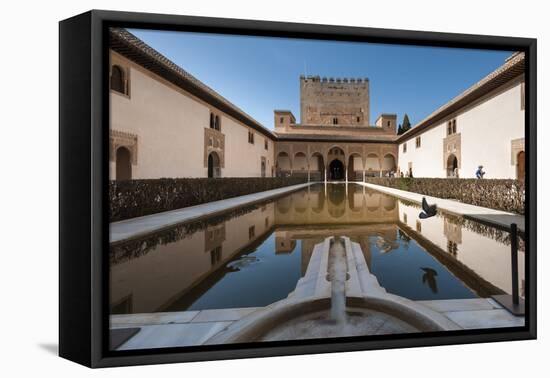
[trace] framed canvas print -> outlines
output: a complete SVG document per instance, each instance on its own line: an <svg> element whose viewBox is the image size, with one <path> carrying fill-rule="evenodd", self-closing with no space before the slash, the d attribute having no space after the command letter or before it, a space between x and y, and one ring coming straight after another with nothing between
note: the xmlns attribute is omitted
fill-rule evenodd
<svg viewBox="0 0 550 378"><path fill-rule="evenodd" d="M536 39L394 30L101 11L92 11L60 22L60 356L95 367L530 339L536 335Z"/></svg>

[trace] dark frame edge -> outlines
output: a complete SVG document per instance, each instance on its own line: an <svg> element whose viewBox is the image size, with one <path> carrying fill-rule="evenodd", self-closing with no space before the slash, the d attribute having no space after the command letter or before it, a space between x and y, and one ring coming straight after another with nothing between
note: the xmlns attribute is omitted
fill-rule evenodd
<svg viewBox="0 0 550 378"><path fill-rule="evenodd" d="M90 264L91 250L91 233L90 224L91 208L89 202L91 191L90 171L84 167L91 167L89 127L91 116L90 100L92 79L90 58L92 41L90 37L91 12L87 12L59 23L59 356L86 366L91 366L91 348L93 341L91 330L92 293L90 285L93 275Z"/></svg>

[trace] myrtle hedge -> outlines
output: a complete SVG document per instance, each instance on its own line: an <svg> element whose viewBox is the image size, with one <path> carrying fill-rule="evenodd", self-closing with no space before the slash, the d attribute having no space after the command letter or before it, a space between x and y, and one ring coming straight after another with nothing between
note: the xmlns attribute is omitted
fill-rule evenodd
<svg viewBox="0 0 550 378"><path fill-rule="evenodd" d="M257 178L188 178L166 179L151 179L116 181L110 181L109 186L110 220L112 222L176 209L224 199L298 184L306 182L308 178L296 177L274 178Z"/></svg>
<svg viewBox="0 0 550 378"><path fill-rule="evenodd" d="M523 181L507 179L463 179L459 178L455 179L449 178L367 178L366 182L393 188L446 199L453 199L464 203L506 211L521 214L525 214L525 185Z"/></svg>

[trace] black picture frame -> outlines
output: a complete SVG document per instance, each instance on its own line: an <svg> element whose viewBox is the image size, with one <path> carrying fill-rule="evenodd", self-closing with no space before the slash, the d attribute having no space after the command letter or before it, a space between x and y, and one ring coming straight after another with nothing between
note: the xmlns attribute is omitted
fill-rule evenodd
<svg viewBox="0 0 550 378"><path fill-rule="evenodd" d="M92 10L59 23L59 100L60 154L59 295L59 356L90 367L102 367L287 355L488 342L535 339L537 327L536 272L536 97L537 88L536 73L537 56L536 39L507 37L305 24ZM396 44L524 51L526 55L526 167L526 327L468 331L452 331L431 334L397 335L378 337L240 344L147 350L132 352L110 352L107 343L108 299L108 231L108 88L107 56L108 36L107 28L112 26L135 27L162 30L171 30L346 41L359 41Z"/></svg>

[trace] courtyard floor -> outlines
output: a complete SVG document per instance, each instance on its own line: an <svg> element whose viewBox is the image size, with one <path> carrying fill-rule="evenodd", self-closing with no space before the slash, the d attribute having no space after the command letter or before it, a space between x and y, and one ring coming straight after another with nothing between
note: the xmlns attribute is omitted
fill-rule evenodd
<svg viewBox="0 0 550 378"><path fill-rule="evenodd" d="M439 209L488 225L509 231L511 223L516 223L520 232L525 232L525 220L524 216L507 212L463 203L453 200L437 198L416 193L373 184L369 183L357 182L357 184L406 200L421 204L423 196L429 204L436 204Z"/></svg>
<svg viewBox="0 0 550 378"><path fill-rule="evenodd" d="M175 210L114 222L110 224L110 243L116 243L120 242L167 228L184 222L195 221L244 206L260 202L307 187L312 184L311 182L245 195L207 203Z"/></svg>

